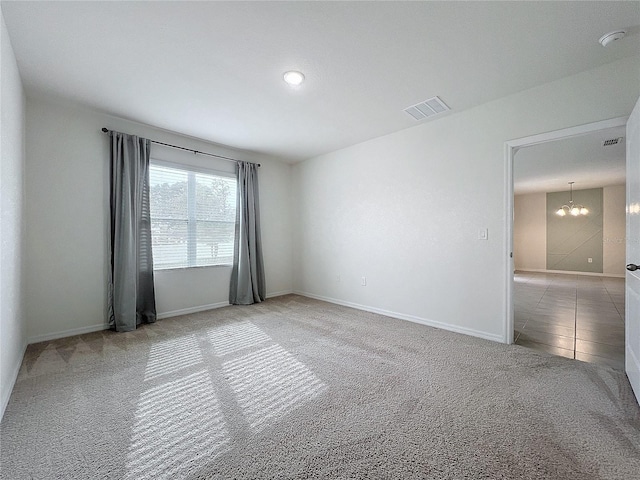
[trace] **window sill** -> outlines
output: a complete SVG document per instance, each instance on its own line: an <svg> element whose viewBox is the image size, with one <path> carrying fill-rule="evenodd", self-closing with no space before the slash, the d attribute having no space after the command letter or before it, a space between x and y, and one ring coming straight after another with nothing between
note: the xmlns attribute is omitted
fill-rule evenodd
<svg viewBox="0 0 640 480"><path fill-rule="evenodd" d="M171 272L191 270L198 269L221 268L231 268L233 264L220 264L216 265L199 266L187 267L180 267L170 268L154 269L154 274L165 272Z"/></svg>

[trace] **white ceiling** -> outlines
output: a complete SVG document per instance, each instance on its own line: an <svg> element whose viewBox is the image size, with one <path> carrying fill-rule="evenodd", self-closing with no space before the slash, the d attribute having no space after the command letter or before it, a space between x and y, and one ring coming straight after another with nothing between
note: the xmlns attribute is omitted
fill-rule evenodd
<svg viewBox="0 0 640 480"><path fill-rule="evenodd" d="M640 2L122 2L24 2L2 1L1 5L27 94L48 94L132 120L238 148L261 152L293 162L417 125L402 109L437 95L456 112L640 52ZM605 49L597 43L600 35L618 28L628 28L630 35ZM295 91L281 81L284 70L303 70L307 81Z"/></svg>
<svg viewBox="0 0 640 480"><path fill-rule="evenodd" d="M552 192L569 190L568 182L574 181L573 189L578 190L624 184L626 176L625 137L625 127L616 127L602 130L589 134L536 145L521 149L514 155L514 194L521 194L539 192ZM622 141L615 145L603 147L604 140L623 137Z"/></svg>

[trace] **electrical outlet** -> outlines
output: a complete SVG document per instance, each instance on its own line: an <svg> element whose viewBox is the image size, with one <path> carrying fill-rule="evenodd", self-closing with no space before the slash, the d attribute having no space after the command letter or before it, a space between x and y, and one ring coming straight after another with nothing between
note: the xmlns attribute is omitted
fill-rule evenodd
<svg viewBox="0 0 640 480"><path fill-rule="evenodd" d="M488 240L488 230L487 228L483 228L478 231L478 239L481 240Z"/></svg>
<svg viewBox="0 0 640 480"><path fill-rule="evenodd" d="M593 258L589 257L588 259L588 263L593 263Z"/></svg>
<svg viewBox="0 0 640 480"><path fill-rule="evenodd" d="M366 277L362 276L364 277L361 277L361 284L362 286L366 286L367 282L366 284Z"/></svg>

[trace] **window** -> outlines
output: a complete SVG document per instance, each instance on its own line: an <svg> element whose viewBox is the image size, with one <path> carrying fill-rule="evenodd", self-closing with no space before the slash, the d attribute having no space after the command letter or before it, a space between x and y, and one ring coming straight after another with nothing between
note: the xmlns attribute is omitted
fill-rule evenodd
<svg viewBox="0 0 640 480"><path fill-rule="evenodd" d="M200 171L185 167L161 163L152 160L150 164L150 207L154 270L216 265L230 265L233 259L236 207L236 178L210 172Z"/></svg>

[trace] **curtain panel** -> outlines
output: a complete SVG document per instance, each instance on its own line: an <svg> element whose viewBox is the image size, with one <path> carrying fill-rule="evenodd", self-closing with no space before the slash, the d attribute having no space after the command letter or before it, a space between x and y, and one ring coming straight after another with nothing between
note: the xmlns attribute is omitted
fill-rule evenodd
<svg viewBox="0 0 640 480"><path fill-rule="evenodd" d="M110 232L109 242L110 258L108 300L108 315L110 327L118 331L132 331L140 324L154 322L156 318L149 195L149 170L150 140L109 130L110 142Z"/></svg>
<svg viewBox="0 0 640 480"><path fill-rule="evenodd" d="M247 305L260 302L265 300L266 290L260 230L258 179L257 165L249 162L238 162L236 171L238 180L235 240L234 247L234 257L231 278L229 303L239 305Z"/></svg>

